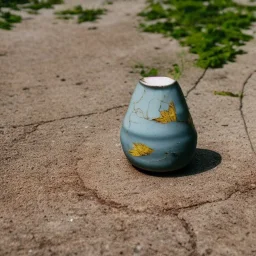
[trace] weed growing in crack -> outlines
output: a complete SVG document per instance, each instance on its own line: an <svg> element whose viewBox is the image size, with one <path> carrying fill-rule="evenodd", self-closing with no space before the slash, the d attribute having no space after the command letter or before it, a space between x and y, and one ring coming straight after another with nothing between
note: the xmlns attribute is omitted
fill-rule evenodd
<svg viewBox="0 0 256 256"><path fill-rule="evenodd" d="M242 98L243 96L243 94L235 94L231 92L227 91L214 91L214 95L227 96L233 97L237 97Z"/></svg>
<svg viewBox="0 0 256 256"><path fill-rule="evenodd" d="M184 71L185 64L186 60L185 62L185 57L186 53L183 51L177 54L179 60L179 64L177 63L173 64L172 68L169 70L169 74L176 80L179 80L181 77Z"/></svg>
<svg viewBox="0 0 256 256"><path fill-rule="evenodd" d="M13 28L13 23L18 23L22 21L22 17L19 15L14 14L9 11L4 11L1 9L6 8L18 11L22 9L26 9L29 14L37 14L39 10L45 8L50 9L48 8L53 8L53 5L63 3L63 0L12 0L0 0L0 29L2 29L9 30Z"/></svg>
<svg viewBox="0 0 256 256"><path fill-rule="evenodd" d="M158 70L156 68L152 68L148 70L148 71L144 69L143 70L142 69L140 73L142 77L144 77L157 76L158 74Z"/></svg>
<svg viewBox="0 0 256 256"><path fill-rule="evenodd" d="M53 5L62 4L63 2L63 0L43 0L45 1L38 0L34 0L32 1L28 1L31 3L24 7L31 10L35 10L36 11L42 9L48 9L53 8Z"/></svg>
<svg viewBox="0 0 256 256"><path fill-rule="evenodd" d="M156 33L160 33L164 35L173 37L179 41L182 46L189 46L190 52L198 55L197 66L204 68L217 68L222 67L225 63L235 60L236 55L244 53L239 47L243 45L254 37L244 32L244 30L249 29L253 22L256 21L255 10L256 12L256 6L250 6L239 4L232 0L179 0L148 0L148 4L145 10L138 14L144 18L145 22L140 24L141 29L146 32Z"/></svg>
<svg viewBox="0 0 256 256"><path fill-rule="evenodd" d="M20 10L19 5L26 4L27 4L31 1L27 0L0 0L0 9L3 8L9 8L15 10Z"/></svg>
<svg viewBox="0 0 256 256"><path fill-rule="evenodd" d="M176 80L178 80L181 76L183 72L183 67L180 67L179 64L173 64L173 68L171 70L170 68L170 73L172 77Z"/></svg>
<svg viewBox="0 0 256 256"><path fill-rule="evenodd" d="M151 67L144 66L143 64L137 64L133 67L138 71L139 71L139 72L142 77L157 76L158 74L158 69Z"/></svg>
<svg viewBox="0 0 256 256"><path fill-rule="evenodd" d="M78 23L89 22L95 21L100 18L100 16L106 13L106 9L83 9L81 5L77 5L79 6L75 6L73 9L69 9L61 11L54 13L61 19L70 19L74 17L75 16L77 16L77 21Z"/></svg>
<svg viewBox="0 0 256 256"><path fill-rule="evenodd" d="M4 12L0 11L0 27L1 29L10 30L13 26L14 23L20 23L22 21L22 17L18 15L13 14L9 12Z"/></svg>

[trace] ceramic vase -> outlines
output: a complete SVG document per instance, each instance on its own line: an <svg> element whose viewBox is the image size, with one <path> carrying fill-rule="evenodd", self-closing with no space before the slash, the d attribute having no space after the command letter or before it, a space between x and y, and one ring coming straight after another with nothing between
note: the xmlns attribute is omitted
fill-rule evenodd
<svg viewBox="0 0 256 256"><path fill-rule="evenodd" d="M129 161L136 167L147 171L158 172L163 172L174 171L182 168L190 162L195 152L197 141L197 135L185 98L177 81L167 77L148 77L140 80L136 87L131 99L128 109L123 121L121 131L121 144L124 152Z"/></svg>

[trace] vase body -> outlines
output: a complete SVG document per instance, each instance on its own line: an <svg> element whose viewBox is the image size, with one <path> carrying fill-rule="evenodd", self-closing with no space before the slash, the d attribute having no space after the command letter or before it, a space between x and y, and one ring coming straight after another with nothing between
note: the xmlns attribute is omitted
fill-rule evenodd
<svg viewBox="0 0 256 256"><path fill-rule="evenodd" d="M197 134L184 96L178 82L167 78L160 80L156 78L143 78L137 85L133 94L126 114L123 121L120 135L122 148L129 161L136 167L147 171L160 172L166 172L180 169L187 165L191 160L195 152L197 141Z"/></svg>

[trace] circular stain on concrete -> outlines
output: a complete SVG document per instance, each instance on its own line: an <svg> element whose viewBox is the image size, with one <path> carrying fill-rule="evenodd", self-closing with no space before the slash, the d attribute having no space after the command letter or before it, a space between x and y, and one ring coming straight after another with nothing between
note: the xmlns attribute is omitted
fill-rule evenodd
<svg viewBox="0 0 256 256"><path fill-rule="evenodd" d="M216 201L225 197L228 191L233 190L236 182L242 179L240 177L248 174L236 171L229 166L234 163L234 159L226 159L225 163L221 162L221 157L219 153L209 149L198 149L195 157L191 164L183 170L173 173L152 175L135 169L127 160L122 150L119 140L119 129L112 129L89 139L91 140L82 146L78 151L79 155L84 157L77 164L77 170L83 180L86 187L93 190L104 200L112 202L137 210L151 210L162 211L166 210L192 206L206 202ZM238 160L236 166L240 165Z"/></svg>

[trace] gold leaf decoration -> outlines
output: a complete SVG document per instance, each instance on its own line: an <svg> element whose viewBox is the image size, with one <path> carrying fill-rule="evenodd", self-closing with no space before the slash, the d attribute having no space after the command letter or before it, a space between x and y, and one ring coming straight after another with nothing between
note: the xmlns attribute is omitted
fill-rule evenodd
<svg viewBox="0 0 256 256"><path fill-rule="evenodd" d="M164 124L171 122L173 122L177 121L176 110L175 106L173 102L170 102L168 110L160 111L160 114L161 116L157 118L153 119L154 121Z"/></svg>
<svg viewBox="0 0 256 256"><path fill-rule="evenodd" d="M133 143L133 149L132 149L128 152L133 156L137 157L149 155L153 152L155 151L146 145L141 143Z"/></svg>

